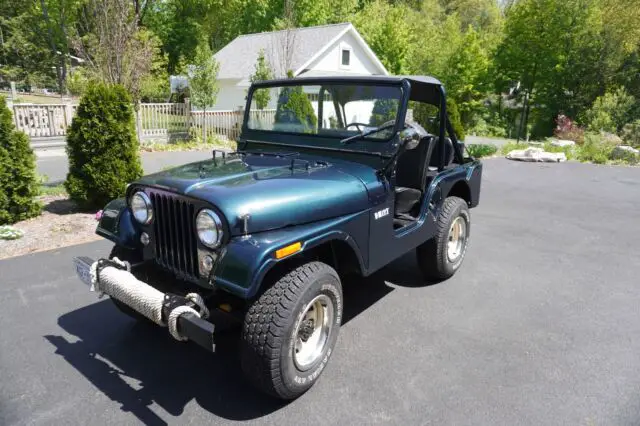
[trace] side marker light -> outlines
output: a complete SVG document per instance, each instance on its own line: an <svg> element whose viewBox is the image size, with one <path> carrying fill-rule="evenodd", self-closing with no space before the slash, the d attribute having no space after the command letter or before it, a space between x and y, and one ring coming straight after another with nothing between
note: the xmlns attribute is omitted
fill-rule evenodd
<svg viewBox="0 0 640 426"><path fill-rule="evenodd" d="M301 242L298 242L291 244L280 249L275 252L275 255L276 259L280 259L295 253L301 250L301 246L302 248Z"/></svg>

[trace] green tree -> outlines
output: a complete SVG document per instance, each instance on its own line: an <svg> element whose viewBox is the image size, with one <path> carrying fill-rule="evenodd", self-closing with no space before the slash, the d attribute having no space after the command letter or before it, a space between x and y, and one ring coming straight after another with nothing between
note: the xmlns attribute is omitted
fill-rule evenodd
<svg viewBox="0 0 640 426"><path fill-rule="evenodd" d="M350 16L355 12L358 7L358 0L296 0L293 4L295 20L295 25L301 27L341 23L349 20Z"/></svg>
<svg viewBox="0 0 640 426"><path fill-rule="evenodd" d="M163 51L167 56L167 74L178 74L184 72L182 65L192 60L195 55L195 51L200 40L206 39L205 29L202 25L203 14L198 1L191 1L167 0L156 4L147 14L144 22L152 32L158 36L161 41Z"/></svg>
<svg viewBox="0 0 640 426"><path fill-rule="evenodd" d="M354 20L355 26L386 68L392 74L403 74L407 69L407 58L410 44L414 41L411 29L404 16L410 12L405 5L393 5L383 0L373 0L365 5L363 9L355 15Z"/></svg>
<svg viewBox="0 0 640 426"><path fill-rule="evenodd" d="M621 137L626 143L635 147L640 147L640 119L639 119L632 122L625 124L623 128L621 133Z"/></svg>
<svg viewBox="0 0 640 426"><path fill-rule="evenodd" d="M254 72L250 77L251 83L272 79L274 74L270 64L265 57L264 50L260 49ZM265 109L270 101L271 97L269 89L257 89L253 95L253 101L255 101L257 109Z"/></svg>
<svg viewBox="0 0 640 426"><path fill-rule="evenodd" d="M206 43L201 43L197 50L194 63L191 68L189 74L189 84L192 103L203 110L203 141L207 143L207 120L205 119L207 107L213 106L216 102L219 89L217 79L219 65L216 61L211 51Z"/></svg>
<svg viewBox="0 0 640 426"><path fill-rule="evenodd" d="M440 110L438 106L420 102L411 102L410 106L413 110L413 118L429 132L434 135L438 135L440 130ZM459 140L464 140L466 136L466 133L460 119L460 114L455 100L448 98L447 101L447 115L450 122L456 135Z"/></svg>
<svg viewBox="0 0 640 426"><path fill-rule="evenodd" d="M142 77L140 85L140 100L143 102L167 102L171 95L170 90L169 75L167 71L168 67L168 60L167 55L162 52L157 46L158 41L154 40L155 47L149 72Z"/></svg>
<svg viewBox="0 0 640 426"><path fill-rule="evenodd" d="M71 73L68 78L67 85L68 90L70 94L75 96L79 96L83 95L87 88L89 84L89 78L87 71L83 68L78 68Z"/></svg>
<svg viewBox="0 0 640 426"><path fill-rule="evenodd" d="M67 40L60 28L59 21L66 22L68 18L66 9L61 9L56 6L70 3L65 0L30 1L8 0L0 3L0 77L42 87L55 88L64 92L67 56L61 53L66 49ZM47 20L43 19L43 4L47 13ZM49 15L50 10L54 15Z"/></svg>
<svg viewBox="0 0 640 426"><path fill-rule="evenodd" d="M317 117L310 101L302 86L291 86L282 88L279 96L275 119L275 123L286 123L291 122L290 117L294 117L296 123L302 125L302 132L312 132L317 126Z"/></svg>
<svg viewBox="0 0 640 426"><path fill-rule="evenodd" d="M486 98L489 88L487 84L487 77L490 61L489 52L485 50L480 35L470 26L461 42L450 57L441 78L446 86L448 97L455 100L459 109L461 122L467 127L471 126L476 116L480 114L484 108L483 102Z"/></svg>
<svg viewBox="0 0 640 426"><path fill-rule="evenodd" d="M81 100L67 136L67 153L69 160L69 172L65 183L65 187L71 198L84 208L91 209L101 209L108 201L124 195L126 185L142 175L135 130L131 97L122 85L91 84Z"/></svg>
<svg viewBox="0 0 640 426"><path fill-rule="evenodd" d="M7 108L5 98L0 96L0 162L1 166L0 171L0 225L9 224L36 216L40 213L41 205L34 199L38 194L38 187L35 170L35 156L31 149L28 137L22 132L16 131L13 121L11 111Z"/></svg>
<svg viewBox="0 0 640 426"><path fill-rule="evenodd" d="M281 15L282 7L279 2L268 0L166 0L157 3L150 9L145 18L145 24L161 39L163 51L167 54L168 63L167 68L168 74L176 74L184 72L183 65L194 62L198 45L204 40L215 52L239 35L267 31L271 30L277 17Z"/></svg>
<svg viewBox="0 0 640 426"><path fill-rule="evenodd" d="M539 105L542 109L540 116L546 124L544 132L550 133L553 127L553 119L561 112L574 117L594 99L602 83L596 72L599 54L598 43L601 23L597 0L520 0L508 9L503 40L497 51L495 59L495 72L498 76L497 87L500 91L506 91L510 85L520 82L524 95L524 119L525 127L528 120L530 105Z"/></svg>
<svg viewBox="0 0 640 426"><path fill-rule="evenodd" d="M379 126L389 121L396 119L397 113L398 104L397 100L391 99L377 99L374 103L369 124L373 126Z"/></svg>
<svg viewBox="0 0 640 426"><path fill-rule="evenodd" d="M447 114L450 122L456 135L459 140L464 140L466 136L465 130L461 120L461 116L456 102L454 99L447 99Z"/></svg>
<svg viewBox="0 0 640 426"><path fill-rule="evenodd" d="M137 107L141 94L142 81L151 71L154 57L160 45L158 38L148 29L139 27L138 18L135 13L135 5L129 0L88 0L87 6L87 13L83 14L83 24L91 30L77 42L79 52L86 59L95 78L107 84L115 84L124 86L130 94Z"/></svg>
<svg viewBox="0 0 640 426"><path fill-rule="evenodd" d="M56 74L58 85L58 89L60 93L67 93L67 82L70 57L71 34L77 21L77 15L81 7L81 1L77 0L39 0L41 23L43 31L44 37L49 48L49 56L55 65Z"/></svg>
<svg viewBox="0 0 640 426"><path fill-rule="evenodd" d="M605 132L616 133L622 129L624 125L628 123L631 118L629 114L635 103L634 97L628 94L624 88L617 88L617 89L606 93L596 99L592 107L585 112L584 122L589 130L596 132L605 131Z"/></svg>
<svg viewBox="0 0 640 426"><path fill-rule="evenodd" d="M450 15L457 14L460 20L462 31L466 30L469 26L473 27L476 31L483 30L493 30L495 26L500 25L501 19L501 12L497 0L441 0L441 4L444 10L445 14Z"/></svg>

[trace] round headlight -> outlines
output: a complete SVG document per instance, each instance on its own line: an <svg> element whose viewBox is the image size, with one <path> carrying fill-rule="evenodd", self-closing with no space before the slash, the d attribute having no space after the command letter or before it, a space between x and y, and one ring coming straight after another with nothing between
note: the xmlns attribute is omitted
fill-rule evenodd
<svg viewBox="0 0 640 426"><path fill-rule="evenodd" d="M130 206L135 219L140 223L145 225L150 223L153 217L153 211L150 199L144 192L139 191L134 193L130 200Z"/></svg>
<svg viewBox="0 0 640 426"><path fill-rule="evenodd" d="M206 246L211 248L215 248L219 246L223 236L222 223L220 218L214 211L207 209L203 209L198 214L196 218L196 227L198 236L201 242Z"/></svg>

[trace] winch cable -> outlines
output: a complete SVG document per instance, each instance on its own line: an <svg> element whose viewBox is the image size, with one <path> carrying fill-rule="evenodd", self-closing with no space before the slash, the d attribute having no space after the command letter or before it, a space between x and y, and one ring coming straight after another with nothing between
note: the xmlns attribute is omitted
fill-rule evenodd
<svg viewBox="0 0 640 426"><path fill-rule="evenodd" d="M122 302L160 326L168 326L170 334L177 340L181 341L188 340L178 332L177 322L179 317L188 312L204 319L208 318L209 312L202 297L196 293L190 293L185 296L194 306L183 305L175 308L170 312L166 324L162 317L163 305L165 298L165 294L151 286L138 280L130 272L131 268L130 264L115 257L109 260L101 259L93 263L90 270L92 284L90 289L99 293L99 297L107 294Z"/></svg>

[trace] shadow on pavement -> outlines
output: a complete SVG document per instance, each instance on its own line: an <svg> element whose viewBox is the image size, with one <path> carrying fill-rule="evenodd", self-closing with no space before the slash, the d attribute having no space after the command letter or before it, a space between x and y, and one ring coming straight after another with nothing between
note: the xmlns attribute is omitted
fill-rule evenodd
<svg viewBox="0 0 640 426"><path fill-rule="evenodd" d="M145 424L160 425L168 424L154 412L150 406L155 403L173 416L181 415L186 405L193 399L204 409L218 416L232 420L245 420L263 416L283 406L283 402L262 395L243 380L237 353L237 333L227 332L216 335L216 354L211 354L195 345L178 343L169 336L167 330L150 324L136 323L118 311L111 301L105 300L61 316L57 322L65 331L77 337L77 341L70 341L62 336L49 335L44 337L56 347L56 354L60 355L109 398L120 404L122 411L129 412Z"/></svg>
<svg viewBox="0 0 640 426"><path fill-rule="evenodd" d="M44 210L50 213L58 215L64 215L77 213L81 211L76 204L76 203L68 199L57 199L59 200L54 200L48 203L44 206Z"/></svg>
<svg viewBox="0 0 640 426"><path fill-rule="evenodd" d="M62 336L50 335L44 336L56 349L56 354L60 355L109 398L119 404L122 411L129 412L145 424L157 425L168 424L154 412L151 405L156 404L173 416L181 415L190 400L195 400L202 408L217 416L231 420L246 420L262 417L282 407L287 403L264 395L255 390L244 380L239 363L238 348L239 328L216 334L216 354L211 354L195 345L178 343L169 336L167 330L150 324L136 323L118 311L108 299L62 315L58 320L59 326L79 340L72 341ZM385 281L402 286L424 285L415 268L403 258L368 278L351 280L344 284L344 323L352 320L395 289Z"/></svg>
<svg viewBox="0 0 640 426"><path fill-rule="evenodd" d="M368 280L380 280L394 285L400 287L415 288L432 286L440 283L442 281L425 281L417 262L415 251L414 249L407 253L384 268L373 274Z"/></svg>

